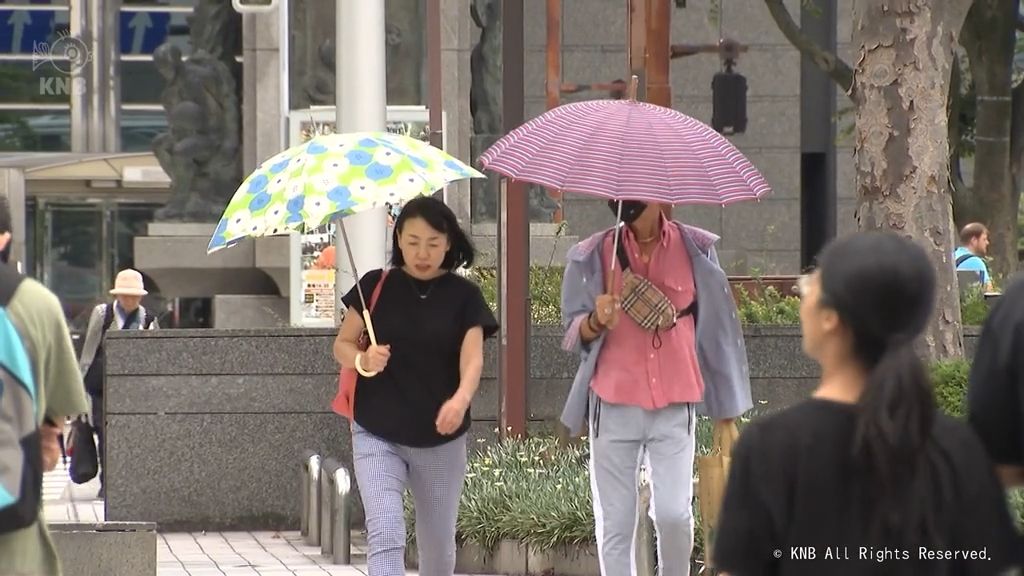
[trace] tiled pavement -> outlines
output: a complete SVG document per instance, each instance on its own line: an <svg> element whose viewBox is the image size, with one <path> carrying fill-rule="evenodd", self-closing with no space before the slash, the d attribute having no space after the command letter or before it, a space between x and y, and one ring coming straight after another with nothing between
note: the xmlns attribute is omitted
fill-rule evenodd
<svg viewBox="0 0 1024 576"><path fill-rule="evenodd" d="M158 543L158 576L286 576L358 576L367 574L365 563L365 539L358 530L352 533L352 566L332 565L329 558L321 555L319 547L305 546L298 532L234 532L160 533ZM103 503L95 498L98 488L97 480L80 486L69 482L65 466L61 464L44 478L45 517L50 521L93 522L102 520L104 515Z"/></svg>

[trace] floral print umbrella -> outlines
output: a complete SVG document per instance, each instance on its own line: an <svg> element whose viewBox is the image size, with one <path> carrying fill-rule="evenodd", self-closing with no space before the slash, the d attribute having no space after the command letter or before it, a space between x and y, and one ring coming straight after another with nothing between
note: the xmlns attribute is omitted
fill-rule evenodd
<svg viewBox="0 0 1024 576"><path fill-rule="evenodd" d="M320 135L276 155L265 162L245 179L227 206L208 246L208 254L231 246L246 238L277 235L317 228L334 219L388 204L401 204L417 196L430 194L454 181L470 178L484 178L483 174L425 142L406 136L384 132L357 133Z"/></svg>

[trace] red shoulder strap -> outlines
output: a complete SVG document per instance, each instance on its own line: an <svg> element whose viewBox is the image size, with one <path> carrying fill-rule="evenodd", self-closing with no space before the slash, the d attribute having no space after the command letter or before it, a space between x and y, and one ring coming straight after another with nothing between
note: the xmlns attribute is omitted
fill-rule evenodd
<svg viewBox="0 0 1024 576"><path fill-rule="evenodd" d="M381 276L372 293L369 305L369 311L372 313L377 301L383 285L386 278L389 272L389 269L384 269Z"/></svg>

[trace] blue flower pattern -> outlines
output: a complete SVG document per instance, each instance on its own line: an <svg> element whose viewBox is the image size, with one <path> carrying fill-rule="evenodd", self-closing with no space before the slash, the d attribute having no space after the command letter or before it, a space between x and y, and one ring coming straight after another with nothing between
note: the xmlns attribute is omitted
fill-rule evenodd
<svg viewBox="0 0 1024 576"><path fill-rule="evenodd" d="M322 223L307 221L320 218L327 210L327 222L333 217L351 214L388 201L397 205L418 195L426 195L455 180L483 176L428 144L401 135L384 133L320 136L311 141L277 155L248 178L229 203L209 243L208 252L232 246L247 235L244 230L228 232L228 225L243 210L255 218L265 219L266 226L257 231L259 235L272 235L291 230L302 230ZM383 149L397 156L386 164L376 162L373 155ZM360 180L373 182L373 186L352 186ZM287 208L267 211L270 204Z"/></svg>

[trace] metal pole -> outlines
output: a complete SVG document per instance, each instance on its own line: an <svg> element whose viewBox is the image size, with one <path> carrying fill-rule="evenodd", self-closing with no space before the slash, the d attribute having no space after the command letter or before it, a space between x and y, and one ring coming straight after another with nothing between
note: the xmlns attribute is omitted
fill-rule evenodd
<svg viewBox="0 0 1024 576"><path fill-rule="evenodd" d="M303 451L301 470L301 496L300 519L300 534L304 537L309 534L310 514L310 500L313 495L310 488L311 475L312 473L311 468L314 457L319 461L319 456L311 450Z"/></svg>
<svg viewBox="0 0 1024 576"><path fill-rule="evenodd" d="M321 479L320 494L321 521L320 526L320 546L322 555L333 555L333 514L334 508L333 503L335 472L341 466L336 460L329 458L322 462L320 474Z"/></svg>
<svg viewBox="0 0 1024 576"><path fill-rule="evenodd" d="M548 110L558 107L560 103L562 80L561 58L562 54L561 45L562 21L563 9L561 0L547 0L546 11L546 63L547 67L546 84L546 106ZM548 195L558 204L552 219L557 223L562 222L564 217L563 208L563 196L560 190L548 190Z"/></svg>
<svg viewBox="0 0 1024 576"><path fill-rule="evenodd" d="M307 488L309 492L308 508L308 528L305 540L307 545L316 546L320 545L320 525L321 521L320 494L320 477L321 459L319 455L313 454L308 458L307 465L309 472L309 480Z"/></svg>
<svg viewBox="0 0 1024 576"><path fill-rule="evenodd" d="M442 117L443 105L443 88L441 34L442 18L441 0L426 0L426 16L428 79L429 124L429 140L431 145L443 150L443 133L444 129Z"/></svg>
<svg viewBox="0 0 1024 576"><path fill-rule="evenodd" d="M386 126L385 0L336 0L336 132L384 131ZM356 268L366 271L385 267L387 223L385 208L381 207L347 217L345 222L352 244ZM337 272L335 283L335 320L340 323L342 312L340 299L355 283L352 267L346 258L336 258ZM340 249L345 245L339 229L334 240Z"/></svg>
<svg viewBox="0 0 1024 576"><path fill-rule="evenodd" d="M121 148L121 118L120 45L120 20L121 0L105 0L104 12L102 21L104 50L103 59L103 84L102 89L106 92L105 99L105 107L102 113L103 121L102 127L104 152L119 152Z"/></svg>
<svg viewBox="0 0 1024 576"><path fill-rule="evenodd" d="M351 565L351 498L352 480L347 468L341 466L334 472L334 491L332 501L332 537L333 564Z"/></svg>
<svg viewBox="0 0 1024 576"><path fill-rule="evenodd" d="M88 141L89 123L88 119L89 97L89 90L81 89L73 89L70 97L71 127L71 151L79 153L88 151ZM70 19L70 32L71 36L80 40L92 49L92 33L89 29L88 8L84 0L72 0L69 7ZM91 68L97 65L94 60L83 65L70 67L71 82L73 87L84 87L89 84L91 77Z"/></svg>
<svg viewBox="0 0 1024 576"><path fill-rule="evenodd" d="M530 330L528 276L529 272L529 233L528 190L524 183L505 179L500 194L498 247L501 256L499 276L501 325L499 354L501 402L500 411L501 437L526 435L526 393L529 380L529 340ZM523 0L503 0L502 5L502 52L503 128L506 133L519 126L524 121L524 11Z"/></svg>

